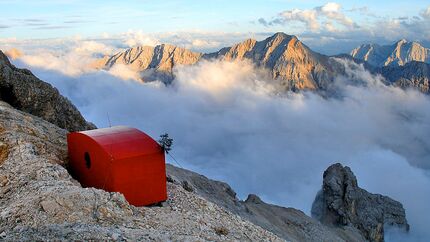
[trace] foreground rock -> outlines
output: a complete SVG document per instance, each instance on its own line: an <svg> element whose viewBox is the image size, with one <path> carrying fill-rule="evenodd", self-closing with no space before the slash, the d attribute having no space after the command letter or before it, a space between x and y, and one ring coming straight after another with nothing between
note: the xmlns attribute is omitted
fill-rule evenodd
<svg viewBox="0 0 430 242"><path fill-rule="evenodd" d="M367 240L379 242L384 240L384 226L395 226L404 231L408 231L409 227L402 204L388 197L377 194L372 194L358 187L358 184L355 176L352 172L349 167L344 167L339 163L331 166L324 172L322 189L315 198L312 209L312 215L326 225L339 226L351 226L360 230Z"/></svg>
<svg viewBox="0 0 430 242"><path fill-rule="evenodd" d="M57 89L35 77L29 70L17 68L11 64L7 57L0 50L0 100L4 101L18 109L42 118L62 128L72 131L92 129L96 127L92 123L87 123L75 106L66 98L60 95Z"/></svg>
<svg viewBox="0 0 430 242"><path fill-rule="evenodd" d="M0 240L14 241L29 240L92 240L189 241L281 241L281 239L269 232L186 190L182 186L172 183L168 184L168 200L163 207L139 208L129 205L121 194L107 192L92 188L82 188L77 181L72 178L64 167L67 160L66 130L61 129L39 118L14 109L9 105L0 101Z"/></svg>
<svg viewBox="0 0 430 242"><path fill-rule="evenodd" d="M181 185L186 189L197 194L210 201L268 230L289 241L350 241L366 241L358 229L349 226L341 227L327 226L308 216L301 211L293 208L289 208L268 204L264 202L256 195L249 195L245 201L242 201L237 198L236 194L228 184L221 182L212 180L194 172L172 166L173 165L167 165L168 180L174 184Z"/></svg>

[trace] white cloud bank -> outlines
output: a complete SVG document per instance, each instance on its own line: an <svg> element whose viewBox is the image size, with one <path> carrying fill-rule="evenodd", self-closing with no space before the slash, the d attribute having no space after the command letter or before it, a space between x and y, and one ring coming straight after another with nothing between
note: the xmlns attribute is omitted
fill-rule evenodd
<svg viewBox="0 0 430 242"><path fill-rule="evenodd" d="M358 178L360 185L371 192L388 195L404 204L411 227L411 235L405 238L414 241L430 237L430 233L426 227L430 222L429 216L425 216L430 210L430 98L415 91L407 91L382 85L380 77L375 77L358 66L349 72L349 77L339 77L338 82L343 85L343 99L326 99L311 93L277 95L274 82L266 78L263 73L249 63L243 62L202 62L197 65L177 68L173 85L167 87L158 82L144 83L122 80L130 77L129 70L116 69L117 73L102 71L87 71L75 62L77 58L49 59L57 63L45 64L46 56L43 52L38 55L34 53L32 59L16 59L15 63L29 68L40 78L53 84L78 107L87 119L94 122L100 127L108 126L108 114L113 125L128 125L137 127L155 137L167 131L174 139L173 155L185 166L216 179L227 180L243 199L249 193L256 193L269 202L301 209L308 212L315 195L322 183L322 173L330 164L339 161L352 167ZM350 78L364 81L365 86L345 85ZM126 78L116 78L125 73ZM71 69L64 72L65 65ZM401 236L396 234L393 240Z"/></svg>
<svg viewBox="0 0 430 242"><path fill-rule="evenodd" d="M342 8L341 4L330 2L324 5L316 7L312 9L297 9L287 10L282 12L274 19L269 22L262 18L258 19L260 23L266 26L272 26L278 24L287 24L291 22L300 22L304 23L309 30L314 31L318 31L322 29L333 31L336 29L333 24L333 22L344 27L349 28L353 28L357 26L352 19L348 17L342 12Z"/></svg>

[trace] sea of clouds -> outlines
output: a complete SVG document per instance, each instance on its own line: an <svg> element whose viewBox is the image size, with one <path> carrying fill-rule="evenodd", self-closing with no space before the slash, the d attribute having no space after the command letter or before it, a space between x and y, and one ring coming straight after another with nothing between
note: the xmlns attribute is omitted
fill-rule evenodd
<svg viewBox="0 0 430 242"><path fill-rule="evenodd" d="M75 41L76 45L67 49L41 48L18 57L14 62L17 66L28 68L38 77L56 87L77 106L87 120L94 122L99 128L111 125L127 125L139 128L155 138L166 131L174 140L173 155L184 167L201 173L211 178L228 182L243 200L250 193L256 193L268 202L300 209L308 214L314 198L322 183L322 172L330 165L337 162L350 166L357 177L360 186L371 192L387 195L403 203L411 228L410 236L404 238L397 234L390 234L389 239L393 241L397 239L419 241L430 237L428 229L430 204L430 98L418 92L384 85L381 77L373 75L357 65L350 69L347 77L339 77L337 81L341 95L336 98L324 98L311 92L293 93L280 93L276 82L267 77L264 72L247 62L204 61L192 66L182 66L175 68L175 78L172 85L166 86L160 82L143 83L139 80L139 74L131 71L124 65L108 71L91 69L87 66L97 57L116 49L101 43ZM351 85L350 79L361 81L363 85Z"/></svg>

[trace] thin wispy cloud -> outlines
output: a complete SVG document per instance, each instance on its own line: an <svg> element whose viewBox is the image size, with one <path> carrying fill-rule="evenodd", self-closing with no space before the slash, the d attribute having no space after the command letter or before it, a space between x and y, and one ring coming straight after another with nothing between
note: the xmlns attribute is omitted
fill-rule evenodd
<svg viewBox="0 0 430 242"><path fill-rule="evenodd" d="M49 25L44 25L46 26L41 26L33 28L33 29L40 30L51 30L64 29L73 28L72 26L60 25L53 26Z"/></svg>

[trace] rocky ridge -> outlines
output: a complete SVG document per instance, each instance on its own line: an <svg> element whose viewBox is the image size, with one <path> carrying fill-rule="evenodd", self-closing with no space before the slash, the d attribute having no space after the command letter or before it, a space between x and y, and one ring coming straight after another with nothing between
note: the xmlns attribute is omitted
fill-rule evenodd
<svg viewBox="0 0 430 242"><path fill-rule="evenodd" d="M124 240L169 241L283 241L279 237L186 190L175 183L168 183L168 200L163 207L135 207L128 204L123 195L92 188L82 188L79 183L70 176L66 169L67 159L66 130L60 128L39 118L17 110L0 100L0 240L12 241L23 240Z"/></svg>
<svg viewBox="0 0 430 242"><path fill-rule="evenodd" d="M345 66L336 59L345 59L354 63L363 64L365 69L375 74L380 74L388 80L386 84L393 84L405 88L414 88L428 94L428 75L423 70L423 65L414 64L406 65L417 61L430 63L429 50L414 42L400 41L391 46L363 45L353 50L350 55L339 55L331 57L314 52L299 40L296 36L288 35L284 33L277 33L261 41L249 39L230 47L223 48L216 52L204 54L165 44L154 47L142 46L128 49L111 56L107 56L94 62L95 67L108 69L120 65L126 65L135 71L139 72L143 81L160 80L168 84L174 79L174 66L187 65L192 65L202 60L209 60L218 59L228 61L248 61L267 72L280 88L279 92L288 91L311 90L327 96L336 96L337 90L335 82L336 76L346 76ZM417 72L413 76L412 72Z"/></svg>
<svg viewBox="0 0 430 242"><path fill-rule="evenodd" d="M276 33L276 34L262 41L258 41L250 39L230 47L223 48L217 52L206 54L194 52L178 47L167 45L159 45L155 47L150 47L146 46L131 48L110 57L105 57L97 61L97 66L109 69L118 64L127 65L132 69L141 72L143 81L149 81L157 79L169 83L173 78L173 67L181 65L191 65L196 63L201 60L220 59L228 61L250 61L257 66L268 70L272 78L280 81L280 85L286 90L328 90L334 79L335 75L342 71L342 66L332 59L327 56L319 54L313 51L295 37L284 33Z"/></svg>
<svg viewBox="0 0 430 242"><path fill-rule="evenodd" d="M380 67L387 66L402 66L412 61L418 61L428 63L430 63L430 49L423 47L420 43L416 42L409 42L404 39L398 41L392 45L385 45L381 46L377 44L365 44L358 47L352 50L350 54L352 56L355 58L367 61L369 64Z"/></svg>
<svg viewBox="0 0 430 242"><path fill-rule="evenodd" d="M308 216L301 211L293 208L287 208L265 203L256 195L250 194L246 200L242 201L238 199L233 189L226 183L209 179L204 176L197 173L180 168L171 165L167 165L168 180L174 184L181 185L186 189L240 216L274 233L288 241L322 241L364 241L365 239L358 230L353 227L347 226L343 227L327 226Z"/></svg>
<svg viewBox="0 0 430 242"><path fill-rule="evenodd" d="M126 65L135 71L141 72L142 78L145 81L151 81L159 79L169 82L173 79L173 67L180 65L190 65L195 63L202 57L202 53L198 53L182 48L166 44L162 44L155 47L143 46L128 49L123 52L120 52L110 57L106 57L97 62L99 67L110 68L116 65Z"/></svg>
<svg viewBox="0 0 430 242"><path fill-rule="evenodd" d="M0 101L0 238L7 240L155 240L176 240L198 241L205 240L228 241L234 240L255 241L280 241L284 239L290 241L365 241L368 227L360 225L376 225L377 238L381 238L380 219L379 212L366 217L359 216L347 223L328 223L320 215L321 223L298 210L267 204L255 195L249 195L245 201L240 201L229 185L225 183L211 180L199 174L169 165L167 166L168 182L168 200L163 207L143 207L139 208L129 205L120 193L110 193L92 188L82 188L79 183L70 176L66 169L67 159L66 131L35 116L16 110L8 104ZM332 177L340 185L346 179L355 193L353 204L359 205L355 211L365 208L373 208L375 204L368 204L360 200L375 196L377 203L384 206L384 220L387 225L396 225L407 224L401 204L384 196L370 194L354 186L356 179L339 172L329 172L330 168L324 175L324 188L328 183L325 177ZM339 199L339 193L327 193L323 198L334 200ZM321 193L316 200L320 201ZM322 202L314 204L327 204Z"/></svg>
<svg viewBox="0 0 430 242"><path fill-rule="evenodd" d="M139 208L129 205L120 193L110 193L92 188L82 188L79 183L70 176L66 169L67 159L66 130L60 128L39 118L14 109L8 104L0 101L0 212L0 238L7 240L131 240L177 240L198 241L205 240L228 241L234 240L245 241L281 241L282 239L254 224L261 219L260 224L270 228L275 214L279 223L275 228L285 227L282 232L274 230L290 241L324 241L319 238L335 241L346 241L324 226L298 210L284 208L267 204L254 195L250 195L246 201L239 201L234 192L227 184L210 180L196 173L168 165L168 200L163 207L145 207ZM269 209L278 209L268 214Z"/></svg>
<svg viewBox="0 0 430 242"><path fill-rule="evenodd" d="M0 50L0 100L4 101L18 109L42 118L62 128L72 131L92 129L96 126L85 120L75 106L66 98L60 95L57 89L49 84L42 81L33 75L29 70L16 68L10 62L4 53Z"/></svg>
<svg viewBox="0 0 430 242"><path fill-rule="evenodd" d="M388 197L377 194L372 194L358 187L357 179L349 167L345 167L338 163L331 166L324 172L322 189L317 195L312 207L312 216L316 218L324 224L336 226L351 226L356 228L361 231L367 241L378 242L384 241L384 227L389 226L394 226L406 232L410 229L406 218L405 211L402 204Z"/></svg>

